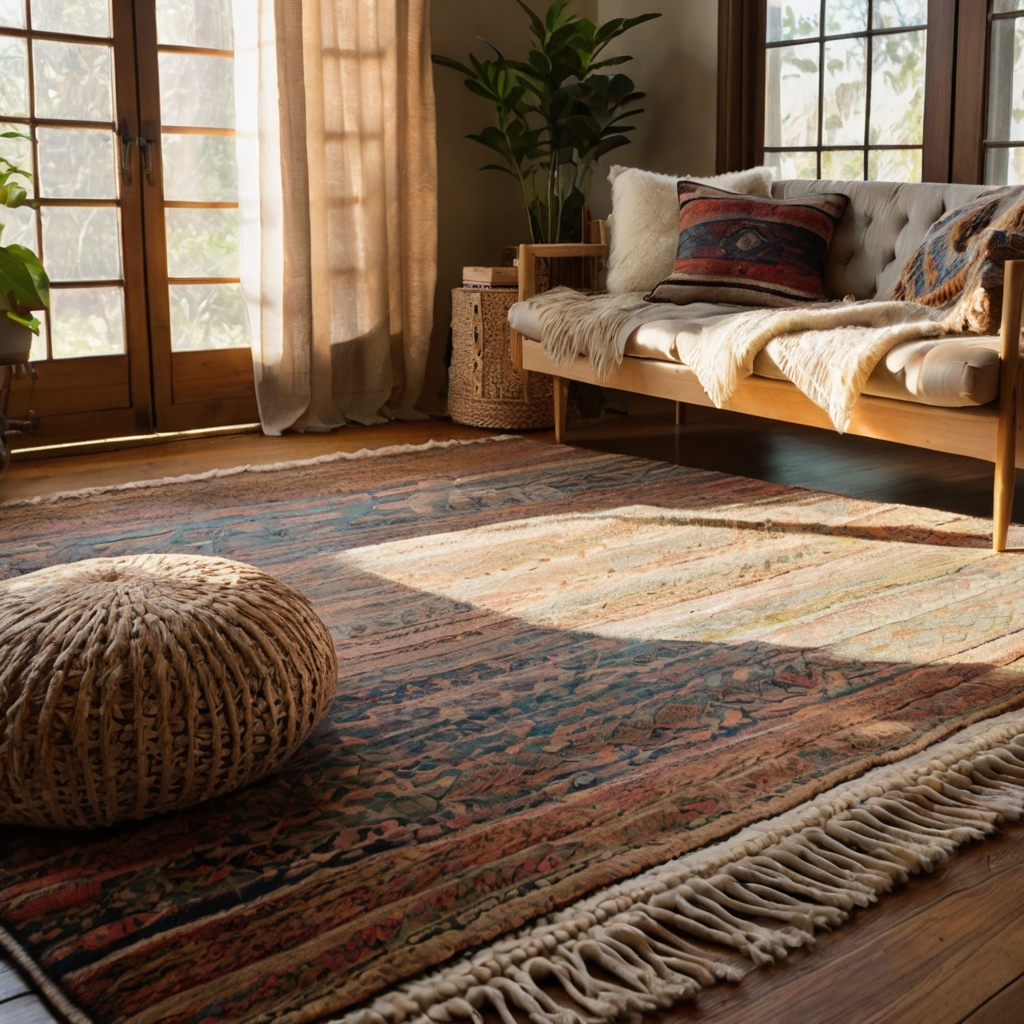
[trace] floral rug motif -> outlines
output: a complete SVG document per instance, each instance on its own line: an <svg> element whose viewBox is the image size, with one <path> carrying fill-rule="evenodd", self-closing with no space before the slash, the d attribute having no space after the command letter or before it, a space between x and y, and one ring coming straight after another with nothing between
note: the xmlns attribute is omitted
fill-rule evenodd
<svg viewBox="0 0 1024 1024"><path fill-rule="evenodd" d="M104 1023L308 1022L349 1009L387 988L605 886L726 837L989 717L1024 705L1024 557L988 551L990 523L948 513L871 503L640 460L510 440L230 476L4 508L0 578L86 557L154 551L218 555L252 563L305 592L337 640L340 680L335 705L304 748L282 772L229 797L159 820L84 835L6 828L0 834L0 939L31 962L89 1022Z"/></svg>

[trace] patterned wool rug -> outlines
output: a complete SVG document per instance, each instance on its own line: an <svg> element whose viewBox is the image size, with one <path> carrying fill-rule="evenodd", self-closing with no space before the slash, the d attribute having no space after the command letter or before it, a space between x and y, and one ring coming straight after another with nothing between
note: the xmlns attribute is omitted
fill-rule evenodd
<svg viewBox="0 0 1024 1024"><path fill-rule="evenodd" d="M256 564L307 594L337 641L341 679L333 709L281 774L184 814L82 835L8 828L0 832L0 939L72 1021L148 1023L311 1021L353 1010L388 991L362 1021L479 1019L484 1004L522 1020L568 1024L580 1018L554 1004L541 982L558 985L590 1019L667 1004L750 963L770 961L918 869L1021 812L1024 717L1017 713L957 736L953 745L905 760L964 728L1024 706L1024 556L989 552L989 523L951 514L853 500L689 469L513 439L410 451L2 507L0 579L83 557L155 551L215 554ZM476 948L473 957L400 991L394 986ZM652 872L580 904L592 892Z"/></svg>

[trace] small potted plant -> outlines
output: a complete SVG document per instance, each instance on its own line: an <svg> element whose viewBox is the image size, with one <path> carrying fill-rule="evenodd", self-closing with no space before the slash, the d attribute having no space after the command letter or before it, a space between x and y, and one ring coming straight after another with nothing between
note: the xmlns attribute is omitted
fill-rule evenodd
<svg viewBox="0 0 1024 1024"><path fill-rule="evenodd" d="M37 256L25 246L14 244L6 246L0 244L0 310L4 315L0 316L0 365L14 365L28 362L34 336L39 334L40 322L34 313L49 307L49 279ZM31 174L8 159L0 155L0 205L9 208L20 208L28 199L27 189L16 179L31 181ZM0 138L31 139L27 134L10 131L0 134ZM4 225L0 224L0 242Z"/></svg>

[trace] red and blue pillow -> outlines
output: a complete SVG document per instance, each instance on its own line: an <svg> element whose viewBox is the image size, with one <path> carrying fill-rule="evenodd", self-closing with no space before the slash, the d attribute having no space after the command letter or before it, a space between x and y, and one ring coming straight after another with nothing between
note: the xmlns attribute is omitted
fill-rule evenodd
<svg viewBox="0 0 1024 1024"><path fill-rule="evenodd" d="M786 201L733 193L683 180L678 183L680 208L677 256L672 273L647 296L648 301L681 303L706 302L762 306L789 306L825 298L824 281L826 257L836 226L848 207L848 197L830 192Z"/></svg>

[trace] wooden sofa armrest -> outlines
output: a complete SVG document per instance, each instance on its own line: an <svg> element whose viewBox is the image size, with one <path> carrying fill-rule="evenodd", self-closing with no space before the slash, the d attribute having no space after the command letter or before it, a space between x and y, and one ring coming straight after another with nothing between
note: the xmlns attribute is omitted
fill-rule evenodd
<svg viewBox="0 0 1024 1024"><path fill-rule="evenodd" d="M608 258L608 245L601 243L557 243L555 244L524 244L519 246L519 302L532 297L536 294L536 259L543 258L587 257L596 258Z"/></svg>
<svg viewBox="0 0 1024 1024"><path fill-rule="evenodd" d="M607 259L609 248L605 240L597 243L522 244L519 248L518 269L518 301L523 301L536 295L536 260L544 258L584 257ZM519 374L522 370L522 336L514 330L510 334L510 345L512 366ZM594 222L599 225L598 236L605 239L604 222Z"/></svg>

